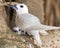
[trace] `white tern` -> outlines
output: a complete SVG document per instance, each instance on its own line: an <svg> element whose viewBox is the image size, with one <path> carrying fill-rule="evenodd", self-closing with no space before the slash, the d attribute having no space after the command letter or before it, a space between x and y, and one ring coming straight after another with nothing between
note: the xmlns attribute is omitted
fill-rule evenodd
<svg viewBox="0 0 60 48"><path fill-rule="evenodd" d="M37 46L41 46L42 45L42 42L40 38L40 34L42 34L42 35L47 35L48 33L46 32L46 30L54 30L54 29L60 29L60 27L55 27L55 26L48 26L48 25L43 25L43 24L42 25L38 17L34 15L30 14L28 10L28 7L25 4L17 4L17 5L12 6L13 9L16 10L17 15L15 19L15 23L17 27L19 27L21 30L27 31L27 32L29 35L33 35L33 37L35 42L34 42ZM39 33L40 33L40 34Z"/></svg>

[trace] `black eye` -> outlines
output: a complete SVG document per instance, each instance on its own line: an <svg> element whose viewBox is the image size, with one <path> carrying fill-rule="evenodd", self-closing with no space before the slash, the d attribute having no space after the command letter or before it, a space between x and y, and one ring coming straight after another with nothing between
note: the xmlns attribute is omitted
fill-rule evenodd
<svg viewBox="0 0 60 48"><path fill-rule="evenodd" d="M19 7L23 8L23 5L22 5Z"/></svg>

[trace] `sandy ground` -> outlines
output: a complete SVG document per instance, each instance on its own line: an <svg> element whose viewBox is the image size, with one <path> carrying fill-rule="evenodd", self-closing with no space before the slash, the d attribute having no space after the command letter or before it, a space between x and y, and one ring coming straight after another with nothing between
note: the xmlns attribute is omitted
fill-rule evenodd
<svg viewBox="0 0 60 48"><path fill-rule="evenodd" d="M47 32L50 34L46 36L41 36L41 37L43 41L43 46L40 48L60 48L60 31L58 30L54 30L56 31L51 31Z"/></svg>
<svg viewBox="0 0 60 48"><path fill-rule="evenodd" d="M26 39L26 41L30 41L31 44L33 44L33 42L32 41L34 41L30 39L30 37L27 36L20 36L20 35L15 34L15 33L8 29L6 30L6 32L3 31L0 31L0 48L15 48L16 47L16 48L27 48L25 42L24 42L24 39ZM43 36L41 35L41 39L42 39L43 45L41 46L41 48L60 48L60 30L55 30L55 31L48 31L49 34L47 36ZM36 46L34 48L37 48ZM32 42L32 43L31 42ZM29 48L29 47L28 48ZM33 47L32 48L33 48Z"/></svg>

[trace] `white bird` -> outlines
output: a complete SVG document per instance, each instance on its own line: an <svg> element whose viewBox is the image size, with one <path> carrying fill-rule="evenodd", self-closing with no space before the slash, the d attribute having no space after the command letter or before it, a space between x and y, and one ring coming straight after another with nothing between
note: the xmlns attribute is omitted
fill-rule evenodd
<svg viewBox="0 0 60 48"><path fill-rule="evenodd" d="M28 31L26 32L30 35L33 35L34 41L35 39L35 43L37 46L41 46L42 44L42 42L40 38L40 34L38 33L44 34L42 35L46 35L49 34L45 31L48 30L60 29L60 27L57 27L45 25L41 24L40 20L38 19L40 18L36 18L38 17L29 13L28 8L25 4L18 4L11 7L16 10L17 14L16 19L15 17L15 22L16 26L20 28L21 30Z"/></svg>

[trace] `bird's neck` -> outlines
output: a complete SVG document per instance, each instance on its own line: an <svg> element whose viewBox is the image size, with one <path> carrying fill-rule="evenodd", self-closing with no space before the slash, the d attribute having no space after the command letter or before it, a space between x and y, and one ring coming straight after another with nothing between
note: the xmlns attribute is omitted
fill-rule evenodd
<svg viewBox="0 0 60 48"><path fill-rule="evenodd" d="M24 11L24 13L22 10L21 12L18 12L16 13L20 15L21 14L28 14L29 12L28 11Z"/></svg>

